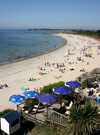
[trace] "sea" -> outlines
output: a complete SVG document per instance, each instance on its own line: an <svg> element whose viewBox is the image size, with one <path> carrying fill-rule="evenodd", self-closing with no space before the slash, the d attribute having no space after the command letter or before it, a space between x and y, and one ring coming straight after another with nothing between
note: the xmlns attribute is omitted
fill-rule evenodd
<svg viewBox="0 0 100 135"><path fill-rule="evenodd" d="M21 60L26 59L33 57L35 57L42 54L47 53L54 50L55 49L60 48L63 44L64 46L65 41L64 39L60 37L55 35L54 32L49 31L51 30L27 30L17 29L10 30L10 29L8 30L0 30L0 65L14 62Z"/></svg>

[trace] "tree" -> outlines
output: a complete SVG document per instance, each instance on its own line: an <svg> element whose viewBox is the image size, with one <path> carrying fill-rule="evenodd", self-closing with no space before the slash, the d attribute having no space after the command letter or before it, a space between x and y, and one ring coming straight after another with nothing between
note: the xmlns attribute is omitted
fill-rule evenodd
<svg viewBox="0 0 100 135"><path fill-rule="evenodd" d="M98 115L98 109L93 105L92 104L90 101L85 101L87 102L83 105L75 105L75 104L72 106L69 118L70 118L67 128L68 127L70 128L67 130L69 134L70 135L91 135L97 128L97 120L99 116Z"/></svg>

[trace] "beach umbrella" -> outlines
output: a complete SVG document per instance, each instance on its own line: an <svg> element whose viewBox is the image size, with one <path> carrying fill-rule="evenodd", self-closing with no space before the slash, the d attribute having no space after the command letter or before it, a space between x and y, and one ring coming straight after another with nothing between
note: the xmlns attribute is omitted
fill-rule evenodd
<svg viewBox="0 0 100 135"><path fill-rule="evenodd" d="M25 101L25 97L21 95L13 95L9 97L9 101L13 103L18 105L19 104L23 103Z"/></svg>
<svg viewBox="0 0 100 135"><path fill-rule="evenodd" d="M39 95L38 99L41 104L42 102L43 106L44 104L47 109L47 117L48 115L48 106L53 104L57 102L57 97L54 95L52 95L48 93L44 94Z"/></svg>
<svg viewBox="0 0 100 135"><path fill-rule="evenodd" d="M81 87L81 83L77 81L68 81L70 82L67 82L66 81L65 86L69 87L73 89Z"/></svg>
<svg viewBox="0 0 100 135"><path fill-rule="evenodd" d="M26 99L31 98L36 98L40 95L39 94L38 92L29 90L30 91L26 91L23 93Z"/></svg>
<svg viewBox="0 0 100 135"><path fill-rule="evenodd" d="M61 87L59 87L53 88L53 93L59 95L68 95L72 93L72 91L69 87L63 86Z"/></svg>
<svg viewBox="0 0 100 135"><path fill-rule="evenodd" d="M44 104L42 105L48 105L46 106L50 105L55 104L53 103L57 102L57 97L54 95L53 95L46 93L47 94L43 94L39 95L38 99L40 103Z"/></svg>
<svg viewBox="0 0 100 135"><path fill-rule="evenodd" d="M68 88L70 87L63 86L61 87L59 87L53 88L53 93L57 95L58 95L59 99L60 106L62 103L63 97L64 95L68 95L72 93L73 92L72 89Z"/></svg>

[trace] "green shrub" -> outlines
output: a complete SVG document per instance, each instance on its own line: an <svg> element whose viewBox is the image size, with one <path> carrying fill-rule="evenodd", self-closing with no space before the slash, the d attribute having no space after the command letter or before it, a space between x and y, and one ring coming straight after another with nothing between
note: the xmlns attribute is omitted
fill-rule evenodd
<svg viewBox="0 0 100 135"><path fill-rule="evenodd" d="M64 86L64 82L62 81L59 82L51 84L48 85L43 87L42 89L41 87L41 92L44 93L51 93L53 88L57 87Z"/></svg>
<svg viewBox="0 0 100 135"><path fill-rule="evenodd" d="M66 124L68 124L67 131L69 131L70 134L71 132L71 135L92 135L93 133L97 128L97 122L99 118L98 111L97 107L93 105L92 106L91 100L87 100L84 105L85 106L81 105L83 106L75 104L74 103L70 111L69 121L70 122Z"/></svg>
<svg viewBox="0 0 100 135"><path fill-rule="evenodd" d="M88 87L88 80L84 80L81 85L82 86L82 90L83 89Z"/></svg>

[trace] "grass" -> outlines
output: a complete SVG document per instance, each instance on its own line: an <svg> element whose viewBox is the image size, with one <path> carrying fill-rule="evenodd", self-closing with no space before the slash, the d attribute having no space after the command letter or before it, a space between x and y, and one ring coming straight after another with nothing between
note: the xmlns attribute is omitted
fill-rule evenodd
<svg viewBox="0 0 100 135"><path fill-rule="evenodd" d="M56 132L52 129L46 126L41 126L43 125L39 126L39 125L35 127L35 129L34 127L32 131L32 135L54 135L55 133Z"/></svg>

